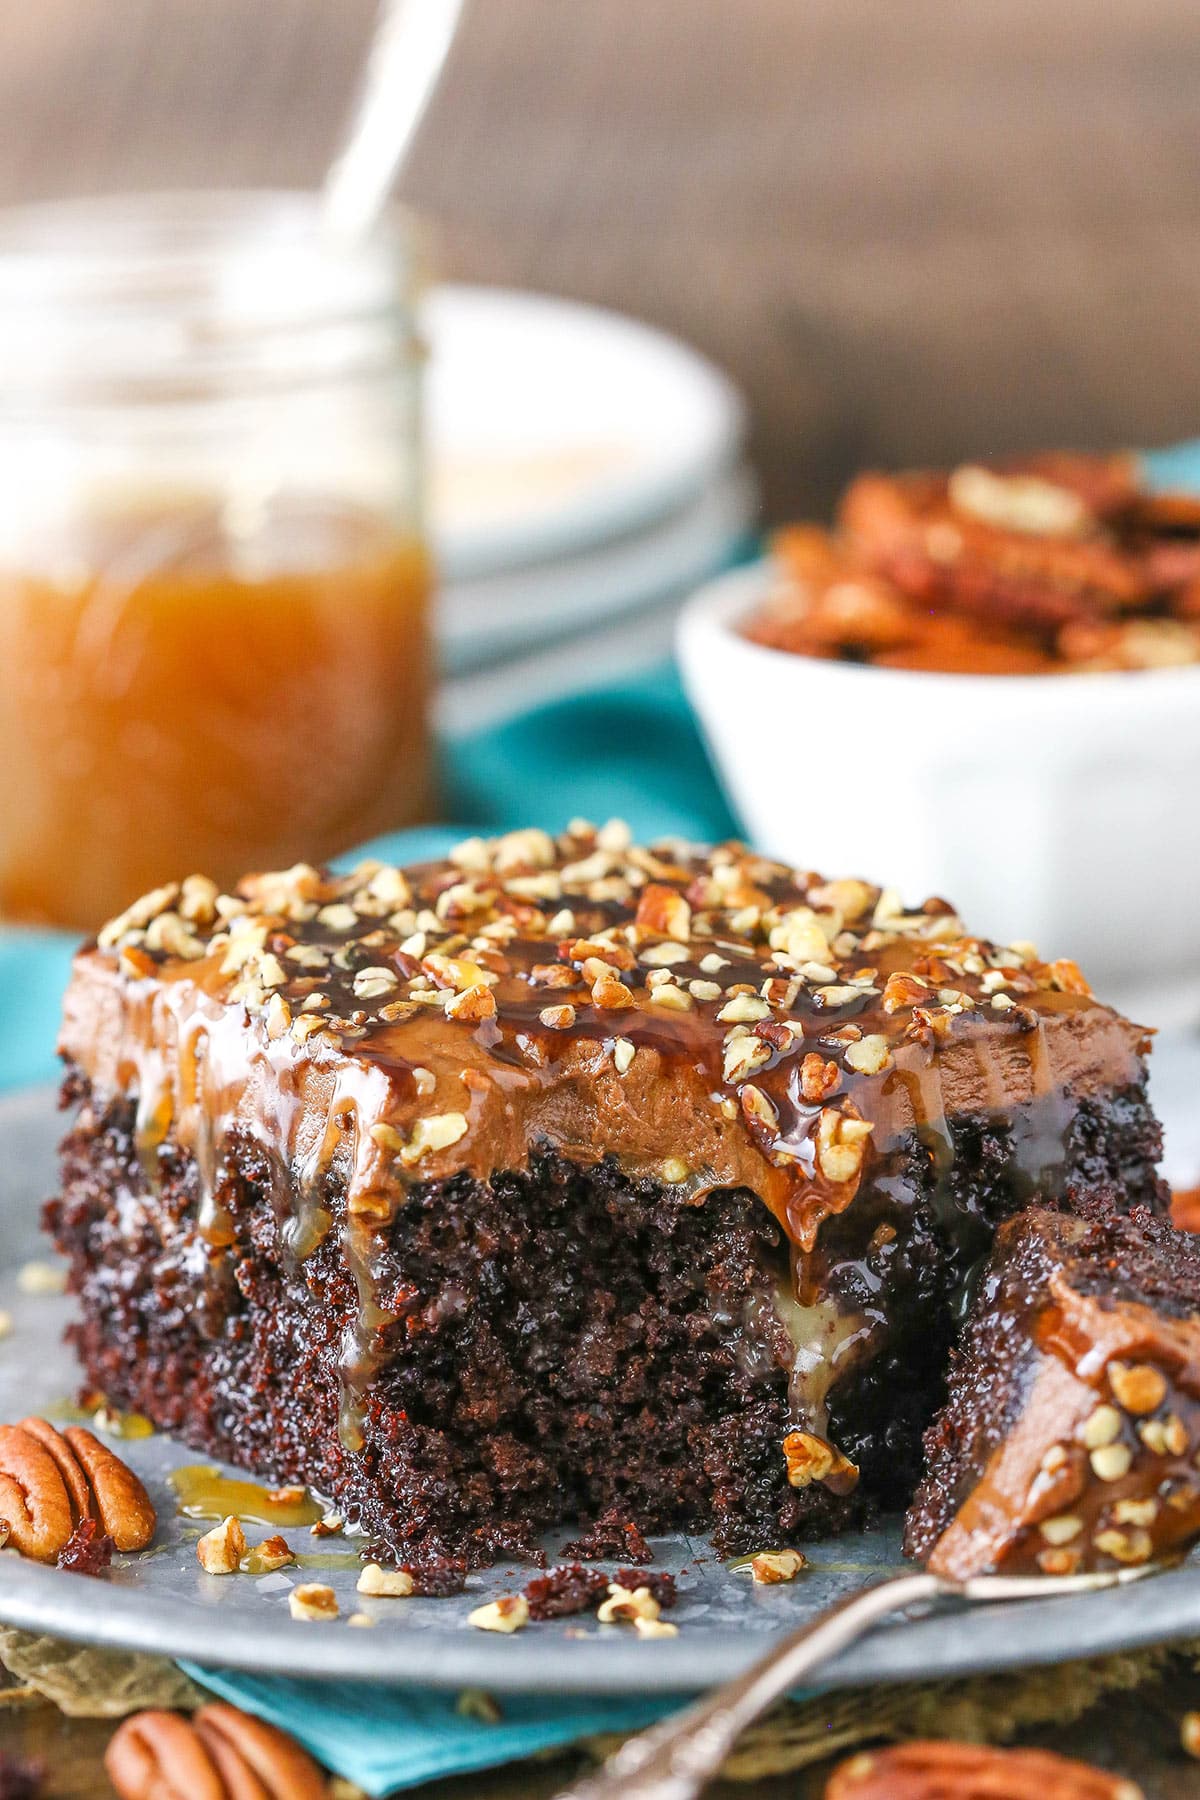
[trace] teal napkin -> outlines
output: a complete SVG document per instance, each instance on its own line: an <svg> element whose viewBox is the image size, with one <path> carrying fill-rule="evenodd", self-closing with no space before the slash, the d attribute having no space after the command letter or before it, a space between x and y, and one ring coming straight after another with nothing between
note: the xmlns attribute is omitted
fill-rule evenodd
<svg viewBox="0 0 1200 1800"><path fill-rule="evenodd" d="M62 997L76 938L48 931L0 930L0 1089L54 1079L57 1071L54 1043Z"/></svg>
<svg viewBox="0 0 1200 1800"><path fill-rule="evenodd" d="M462 835L538 825L555 832L572 816L625 817L640 838L677 833L703 840L721 839L734 829L733 818L721 796L673 668L665 664L626 683L544 705L493 728L447 740L442 747L444 810L453 825L398 833L375 840L364 852L400 861L440 855ZM54 1046L60 1001L76 939L54 932L10 931L0 934L0 1088L55 1079Z"/></svg>
<svg viewBox="0 0 1200 1800"><path fill-rule="evenodd" d="M220 1697L283 1728L305 1745L320 1762L374 1796L390 1795L441 1777L468 1774L567 1746L593 1734L638 1730L685 1703L690 1696L622 1700L584 1697L500 1696L503 1717L497 1724L464 1717L455 1710L455 1696L418 1690L398 1691L334 1682L312 1683L210 1670L187 1663L181 1665L189 1676Z"/></svg>
<svg viewBox="0 0 1200 1800"><path fill-rule="evenodd" d="M1151 490L1162 493L1194 493L1200 489L1200 438L1153 450L1142 452L1139 459L1142 479Z"/></svg>

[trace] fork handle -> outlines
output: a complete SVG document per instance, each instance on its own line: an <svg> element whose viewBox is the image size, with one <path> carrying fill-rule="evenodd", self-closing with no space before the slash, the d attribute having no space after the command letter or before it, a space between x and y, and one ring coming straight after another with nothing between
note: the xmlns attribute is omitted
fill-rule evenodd
<svg viewBox="0 0 1200 1800"><path fill-rule="evenodd" d="M558 1800L686 1800L693 1800L720 1768L742 1732L773 1704L823 1663L859 1638L876 1621L908 1606L958 1592L956 1585L922 1571L894 1577L859 1591L838 1602L779 1643L745 1672L688 1708L627 1741L598 1772L560 1793Z"/></svg>

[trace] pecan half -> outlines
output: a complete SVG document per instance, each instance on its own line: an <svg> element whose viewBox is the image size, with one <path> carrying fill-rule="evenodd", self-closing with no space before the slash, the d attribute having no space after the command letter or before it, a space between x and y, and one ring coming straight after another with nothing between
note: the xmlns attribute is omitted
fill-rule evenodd
<svg viewBox="0 0 1200 1800"><path fill-rule="evenodd" d="M327 1787L317 1764L284 1732L225 1704L216 1703L200 1708L191 1723L176 1713L145 1711L126 1720L111 1739L105 1757L105 1768L120 1800L326 1800Z"/></svg>
<svg viewBox="0 0 1200 1800"><path fill-rule="evenodd" d="M41 1562L53 1563L73 1532L74 1522L70 1497L55 1460L37 1438L16 1426L0 1426L0 1517L9 1528L8 1543L22 1555Z"/></svg>
<svg viewBox="0 0 1200 1800"><path fill-rule="evenodd" d="M272 1800L326 1800L327 1790L322 1773L311 1757L286 1733L225 1703L212 1703L200 1709L194 1717L193 1726L224 1779L232 1800L246 1790L244 1770L248 1769Z"/></svg>
<svg viewBox="0 0 1200 1800"><path fill-rule="evenodd" d="M227 1800L227 1791L198 1734L180 1715L162 1711L146 1711L127 1718L111 1739L104 1758L106 1772L120 1800Z"/></svg>
<svg viewBox="0 0 1200 1800"><path fill-rule="evenodd" d="M90 1497L86 1476L65 1440L49 1422L39 1417L29 1417L21 1421L19 1429L35 1437L53 1459L63 1479L76 1520L88 1518L91 1512Z"/></svg>
<svg viewBox="0 0 1200 1800"><path fill-rule="evenodd" d="M100 1523L119 1551L128 1552L144 1548L152 1539L156 1525L156 1513L143 1484L128 1465L90 1432L80 1427L68 1426L63 1435L86 1475Z"/></svg>
<svg viewBox="0 0 1200 1800"><path fill-rule="evenodd" d="M1134 1782L1053 1753L1028 1750L1007 1750L950 1741L916 1741L883 1750L859 1754L838 1766L825 1789L825 1800L1145 1800Z"/></svg>
<svg viewBox="0 0 1200 1800"><path fill-rule="evenodd" d="M23 1556L53 1564L80 1524L91 1519L119 1551L142 1549L152 1540L156 1524L156 1513L141 1482L127 1465L88 1431L72 1426L63 1434L42 1418L27 1418L17 1426L0 1426L0 1519L8 1528L8 1540Z"/></svg>

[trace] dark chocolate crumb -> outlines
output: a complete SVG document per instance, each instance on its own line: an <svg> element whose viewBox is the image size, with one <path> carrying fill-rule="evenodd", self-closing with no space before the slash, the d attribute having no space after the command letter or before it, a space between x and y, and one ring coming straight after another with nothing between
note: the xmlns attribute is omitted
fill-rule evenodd
<svg viewBox="0 0 1200 1800"><path fill-rule="evenodd" d="M444 1598L460 1593L465 1589L468 1566L465 1560L439 1555L432 1555L418 1562L406 1563L402 1568L412 1577L414 1594L421 1597Z"/></svg>
<svg viewBox="0 0 1200 1800"><path fill-rule="evenodd" d="M110 1566L115 1547L112 1538L103 1533L94 1519L85 1517L78 1525L58 1555L57 1566L61 1569L87 1576L98 1577Z"/></svg>
<svg viewBox="0 0 1200 1800"><path fill-rule="evenodd" d="M632 1563L640 1564L652 1561L653 1555L637 1522L624 1517L622 1509L614 1505L606 1510L580 1538L564 1546L563 1554L589 1561L597 1561L626 1556Z"/></svg>
<svg viewBox="0 0 1200 1800"><path fill-rule="evenodd" d="M532 1621L569 1616L595 1608L607 1594L610 1580L602 1571L589 1569L577 1562L556 1567L548 1574L530 1579L523 1591Z"/></svg>
<svg viewBox="0 0 1200 1800"><path fill-rule="evenodd" d="M639 1587L646 1587L662 1609L669 1609L677 1603L677 1593L675 1577L667 1571L654 1571L636 1568L623 1568L617 1570L613 1581L628 1590L635 1590Z"/></svg>
<svg viewBox="0 0 1200 1800"><path fill-rule="evenodd" d="M497 1521L489 1523L475 1530L474 1539L489 1563L496 1560L524 1561L542 1569L546 1568L547 1557L537 1540L535 1532L526 1524L519 1522Z"/></svg>

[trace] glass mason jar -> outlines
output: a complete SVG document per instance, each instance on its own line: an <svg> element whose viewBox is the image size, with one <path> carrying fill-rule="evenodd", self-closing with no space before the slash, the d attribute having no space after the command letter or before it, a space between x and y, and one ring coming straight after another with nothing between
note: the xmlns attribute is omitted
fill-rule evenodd
<svg viewBox="0 0 1200 1800"><path fill-rule="evenodd" d="M28 208L0 215L0 753L0 917L93 928L149 887L199 870L226 884L246 870L323 859L373 834L424 817L428 799L429 573L423 535L419 379L412 254L405 227L391 220L364 244L329 243L311 196L248 192L143 196Z"/></svg>

